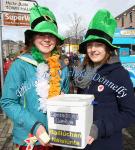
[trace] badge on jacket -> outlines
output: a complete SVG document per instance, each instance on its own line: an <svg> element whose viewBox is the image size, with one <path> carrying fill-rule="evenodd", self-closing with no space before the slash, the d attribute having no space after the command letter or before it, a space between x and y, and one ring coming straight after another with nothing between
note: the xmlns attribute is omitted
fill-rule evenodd
<svg viewBox="0 0 135 150"><path fill-rule="evenodd" d="M102 92L104 89L104 85L99 85L98 88L98 92Z"/></svg>

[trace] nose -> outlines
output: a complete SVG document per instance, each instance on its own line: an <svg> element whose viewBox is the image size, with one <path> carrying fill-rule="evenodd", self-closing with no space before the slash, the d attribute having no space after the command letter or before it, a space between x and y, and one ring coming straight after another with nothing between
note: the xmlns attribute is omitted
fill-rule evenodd
<svg viewBox="0 0 135 150"><path fill-rule="evenodd" d="M96 48L94 44L93 46L92 44L91 49L92 52L96 51Z"/></svg>
<svg viewBox="0 0 135 150"><path fill-rule="evenodd" d="M50 36L48 35L44 35L44 41L49 41L50 40Z"/></svg>

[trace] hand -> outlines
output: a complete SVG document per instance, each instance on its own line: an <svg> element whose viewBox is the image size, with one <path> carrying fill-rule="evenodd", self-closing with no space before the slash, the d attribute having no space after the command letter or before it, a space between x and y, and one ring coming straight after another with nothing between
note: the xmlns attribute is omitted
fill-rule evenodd
<svg viewBox="0 0 135 150"><path fill-rule="evenodd" d="M93 143L95 139L93 137L89 136L87 138L87 144L92 144Z"/></svg>
<svg viewBox="0 0 135 150"><path fill-rule="evenodd" d="M64 92L61 92L61 95L64 95Z"/></svg>
<svg viewBox="0 0 135 150"><path fill-rule="evenodd" d="M43 125L40 125L37 130L36 135L36 136L38 140L42 146L53 146L50 144L48 144L49 140L46 144L43 140L42 141L40 137L43 133L47 133L46 130Z"/></svg>

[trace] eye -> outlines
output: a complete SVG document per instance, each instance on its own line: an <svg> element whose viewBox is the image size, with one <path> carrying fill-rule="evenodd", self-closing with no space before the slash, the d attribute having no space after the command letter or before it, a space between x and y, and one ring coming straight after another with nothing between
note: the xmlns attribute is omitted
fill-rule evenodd
<svg viewBox="0 0 135 150"><path fill-rule="evenodd" d="M92 47L92 43L87 43L87 47Z"/></svg>
<svg viewBox="0 0 135 150"><path fill-rule="evenodd" d="M44 33L38 33L38 36L44 36Z"/></svg>
<svg viewBox="0 0 135 150"><path fill-rule="evenodd" d="M99 47L103 47L105 45L101 43L97 43L96 46Z"/></svg>
<svg viewBox="0 0 135 150"><path fill-rule="evenodd" d="M51 34L49 34L49 37L54 38L55 38L55 36Z"/></svg>

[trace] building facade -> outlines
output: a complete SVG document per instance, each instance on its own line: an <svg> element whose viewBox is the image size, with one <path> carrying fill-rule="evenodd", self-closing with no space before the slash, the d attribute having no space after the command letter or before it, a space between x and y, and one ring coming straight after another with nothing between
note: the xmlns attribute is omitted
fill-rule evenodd
<svg viewBox="0 0 135 150"><path fill-rule="evenodd" d="M78 39L74 38L69 37L71 38L66 38L63 45L62 44L62 49L66 54L75 53L77 54L78 52L79 47L79 43L83 42L82 41L82 37Z"/></svg>
<svg viewBox="0 0 135 150"><path fill-rule="evenodd" d="M24 45L23 41L15 41L17 42L10 40L4 40L3 39L2 44L3 58L5 59L7 57L13 57L17 55L17 52L18 54L20 50L23 49Z"/></svg>
<svg viewBox="0 0 135 150"><path fill-rule="evenodd" d="M115 18L117 21L119 29L120 28L135 28L135 5L133 6L122 13Z"/></svg>

